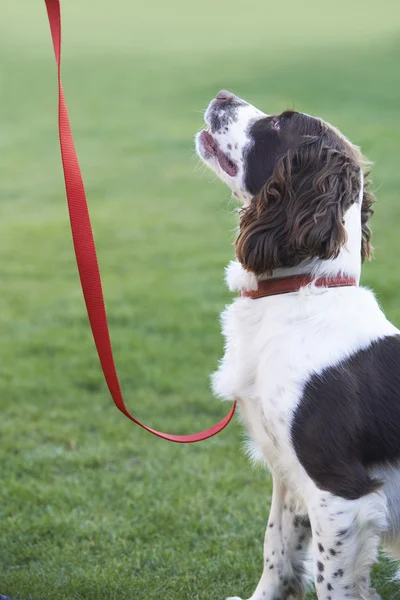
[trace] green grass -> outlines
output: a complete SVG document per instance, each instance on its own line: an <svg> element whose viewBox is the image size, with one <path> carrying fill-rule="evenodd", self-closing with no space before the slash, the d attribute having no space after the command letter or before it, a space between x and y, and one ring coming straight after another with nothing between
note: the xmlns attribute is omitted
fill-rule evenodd
<svg viewBox="0 0 400 600"><path fill-rule="evenodd" d="M191 432L215 423L228 409L210 396L208 377L223 352L217 315L229 299L222 277L224 264L232 257L233 221L228 190L197 168L192 139L202 123L201 111L219 88L229 88L270 113L290 107L321 115L339 127L375 161L374 178L379 200L374 221L376 259L364 269L363 282L374 287L389 317L400 326L399 220L400 216L400 80L398 61L400 50L400 7L397 1L274 3L257 0L248 3L204 2L195 6L181 0L137 6L127 0L97 2L65 0L64 82L89 200L100 259L116 359L128 405L144 422L171 432ZM158 440L136 427L114 409L103 382L87 323L71 246L60 165L56 125L56 79L43 3L6 1L0 26L1 144L0 183L0 383L2 407L0 430L0 592L19 600L216 600L232 594L250 597L262 570L262 542L270 498L270 480L266 472L251 470L242 450L243 432L237 421L218 437L199 445L179 446ZM388 580L394 569L384 562L375 569L375 582L385 600L394 600L400 593Z"/></svg>

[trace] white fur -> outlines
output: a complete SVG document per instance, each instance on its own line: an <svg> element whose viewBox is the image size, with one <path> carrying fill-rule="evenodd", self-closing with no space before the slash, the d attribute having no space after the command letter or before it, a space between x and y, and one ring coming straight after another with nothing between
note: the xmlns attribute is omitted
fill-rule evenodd
<svg viewBox="0 0 400 600"><path fill-rule="evenodd" d="M197 135L195 140L197 152L204 161L231 189L234 195L244 202L248 202L251 198L245 187L245 156L248 150L251 139L248 133L251 125L254 121L268 115L239 98L237 99L243 104L237 107L238 120L229 124L229 134L223 129L213 133L214 137L222 151L234 161L238 168L237 174L233 177L227 174L220 166L216 157L208 157L204 154L200 140L200 134ZM212 101L207 109L204 117L207 124L209 125L209 118L211 109L223 112L223 108L216 107Z"/></svg>

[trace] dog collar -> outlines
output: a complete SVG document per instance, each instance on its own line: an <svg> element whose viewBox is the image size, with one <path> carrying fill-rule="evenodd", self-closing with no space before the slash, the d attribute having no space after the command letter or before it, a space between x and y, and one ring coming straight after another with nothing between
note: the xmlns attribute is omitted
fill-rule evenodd
<svg viewBox="0 0 400 600"><path fill-rule="evenodd" d="M328 277L322 277L316 278L311 275L306 274L302 275L296 275L280 278L263 280L259 281L257 290L241 290L239 296L255 299L264 297L284 294L296 292L302 288L312 283L316 286L329 288L357 286L357 282L355 278L342 276Z"/></svg>

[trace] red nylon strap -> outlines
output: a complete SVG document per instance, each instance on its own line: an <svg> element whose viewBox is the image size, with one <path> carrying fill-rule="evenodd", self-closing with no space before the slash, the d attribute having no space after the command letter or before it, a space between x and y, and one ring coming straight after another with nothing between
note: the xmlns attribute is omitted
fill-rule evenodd
<svg viewBox="0 0 400 600"><path fill-rule="evenodd" d="M61 20L59 0L45 0L51 32L58 73L58 115L60 144L66 191L73 241L78 269L90 324L101 365L111 395L118 409L132 421L154 435L173 442L184 443L192 443L207 439L217 434L225 428L231 420L235 411L236 401L232 406L231 410L221 421L205 431L189 435L176 435L159 432L145 425L131 415L125 405L121 391L113 357L96 251L81 172L75 148L62 86L60 70L61 56Z"/></svg>
<svg viewBox="0 0 400 600"><path fill-rule="evenodd" d="M309 275L296 275L287 277L258 281L258 290L241 291L240 296L255 299L270 296L290 293L299 291L303 287L312 283L319 287L325 287L330 288L355 286L358 284L354 278L342 276L316 278Z"/></svg>

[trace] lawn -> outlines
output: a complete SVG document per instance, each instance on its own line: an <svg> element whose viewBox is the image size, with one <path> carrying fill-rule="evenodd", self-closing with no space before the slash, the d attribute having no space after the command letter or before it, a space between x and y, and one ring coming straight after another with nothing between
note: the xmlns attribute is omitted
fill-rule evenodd
<svg viewBox="0 0 400 600"><path fill-rule="evenodd" d="M117 364L128 406L144 422L170 432L188 433L211 425L228 411L209 392L209 377L223 351L217 315L230 298L223 282L223 267L233 255L234 208L227 189L197 165L192 137L202 124L202 111L218 89L228 88L270 113L292 107L321 116L339 126L374 162L374 182L379 201L373 222L376 259L364 268L363 283L374 288L390 318L400 326L400 280L399 257L400 190L400 6L397 0L269 3L261 0L233 4L223 0L206 0L196 6L182 0L137 4L127 1L64 0L64 83L93 220ZM217 438L186 447L158 440L133 425L114 408L103 381L87 322L72 251L61 173L56 126L56 74L43 2L5 0L0 27L1 143L0 182L0 383L2 410L0 429L0 592L18 600L216 600L235 594L250 597L261 573L263 538L271 491L268 473L250 468L243 450L244 432L236 420ZM385 600L399 597L400 587L388 581L394 568L383 562L375 570L375 582Z"/></svg>

